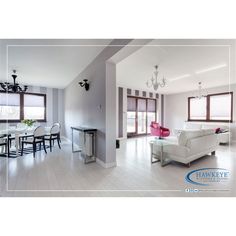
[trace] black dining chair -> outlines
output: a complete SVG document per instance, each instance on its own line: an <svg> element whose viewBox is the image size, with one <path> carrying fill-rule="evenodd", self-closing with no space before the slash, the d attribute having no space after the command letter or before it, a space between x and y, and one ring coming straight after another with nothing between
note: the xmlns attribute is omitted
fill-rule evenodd
<svg viewBox="0 0 236 236"><path fill-rule="evenodd" d="M10 154L8 136L6 135L0 135L0 147L3 147L4 149L4 153L0 153L0 156L6 156L7 154L8 158Z"/></svg>
<svg viewBox="0 0 236 236"><path fill-rule="evenodd" d="M49 141L50 149L50 153L52 150L52 142L54 145L54 140L57 140L58 145L61 150L60 141L61 143L60 136L60 125L57 123L56 123L51 127L50 132L50 133L45 135L45 140L48 141Z"/></svg>
<svg viewBox="0 0 236 236"><path fill-rule="evenodd" d="M40 149L41 151L41 144L43 144L43 146L45 153L47 153L45 143L45 130L41 125L34 130L33 135L32 137L27 137L27 139L23 139L21 142L21 156L23 155L24 147L25 144L31 144L33 147L33 155L35 158L35 153L37 150L37 144L39 144L40 145Z"/></svg>

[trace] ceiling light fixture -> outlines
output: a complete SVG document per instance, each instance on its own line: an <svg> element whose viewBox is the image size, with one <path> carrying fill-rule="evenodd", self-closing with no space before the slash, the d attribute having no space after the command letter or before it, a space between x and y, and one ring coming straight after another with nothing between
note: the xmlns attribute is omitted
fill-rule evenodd
<svg viewBox="0 0 236 236"><path fill-rule="evenodd" d="M205 95L203 95L202 90L202 84L200 81L198 84L198 95L194 97L196 98L199 99L201 99L205 97L207 96Z"/></svg>
<svg viewBox="0 0 236 236"><path fill-rule="evenodd" d="M215 66L200 70L195 72L197 74L199 74L211 71L223 68L227 66L227 64L223 64Z"/></svg>
<svg viewBox="0 0 236 236"><path fill-rule="evenodd" d="M170 81L174 81L186 78L192 76L189 74L185 74L171 79L168 80Z"/></svg>
<svg viewBox="0 0 236 236"><path fill-rule="evenodd" d="M155 67L154 76L152 74L152 78L148 80L147 80L146 84L148 88L154 87L152 88L156 91L159 87L164 87L166 84L166 78L165 80L164 75L162 79L158 80L158 65L156 65L155 64L154 69Z"/></svg>
<svg viewBox="0 0 236 236"><path fill-rule="evenodd" d="M15 92L13 93L22 92L26 92L28 88L29 87L25 85L24 88L20 88L22 87L17 83L16 84L17 73L16 75L16 70L13 70L12 79L13 77L13 84L12 84L8 82L0 83L0 85L2 89L2 91L9 92Z"/></svg>

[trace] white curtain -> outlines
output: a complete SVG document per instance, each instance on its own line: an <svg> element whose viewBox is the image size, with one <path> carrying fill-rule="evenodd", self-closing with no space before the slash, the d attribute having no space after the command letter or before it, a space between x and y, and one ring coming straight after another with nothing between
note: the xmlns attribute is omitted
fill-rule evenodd
<svg viewBox="0 0 236 236"><path fill-rule="evenodd" d="M206 110L207 112L206 103L206 97L204 97L200 99L196 98L191 98L190 101L190 118L193 119L206 119Z"/></svg>
<svg viewBox="0 0 236 236"><path fill-rule="evenodd" d="M222 95L210 96L210 119L223 120L230 120L231 116L231 95L229 94L224 94L226 95Z"/></svg>
<svg viewBox="0 0 236 236"><path fill-rule="evenodd" d="M19 106L20 104L20 95L18 94L4 93L0 93L0 106Z"/></svg>
<svg viewBox="0 0 236 236"><path fill-rule="evenodd" d="M24 97L24 106L27 107L44 107L44 97L42 96L33 95L25 94Z"/></svg>

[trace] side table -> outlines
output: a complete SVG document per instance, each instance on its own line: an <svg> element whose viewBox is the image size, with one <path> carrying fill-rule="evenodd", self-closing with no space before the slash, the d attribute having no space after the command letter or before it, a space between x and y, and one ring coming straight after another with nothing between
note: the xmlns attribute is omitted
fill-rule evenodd
<svg viewBox="0 0 236 236"><path fill-rule="evenodd" d="M151 153L151 164L158 162L160 162L162 167L165 166L171 162L171 159L164 157L164 149L163 151L164 146L168 145L172 144L171 143L164 139L156 139L152 141L150 141Z"/></svg>

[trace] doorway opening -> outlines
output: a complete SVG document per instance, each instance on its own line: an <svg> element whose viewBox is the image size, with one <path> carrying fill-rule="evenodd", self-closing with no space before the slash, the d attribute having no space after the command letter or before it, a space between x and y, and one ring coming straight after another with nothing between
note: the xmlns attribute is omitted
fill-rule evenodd
<svg viewBox="0 0 236 236"><path fill-rule="evenodd" d="M157 100L155 99L150 98L146 98L131 96L127 96L127 137L132 137L142 135L146 135L150 134L150 125L152 121L157 121Z"/></svg>

